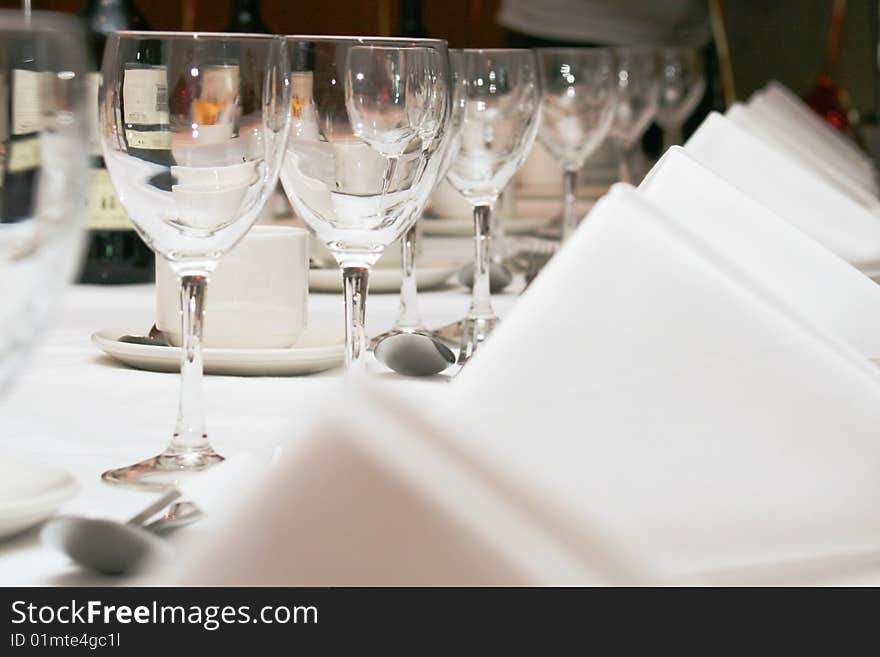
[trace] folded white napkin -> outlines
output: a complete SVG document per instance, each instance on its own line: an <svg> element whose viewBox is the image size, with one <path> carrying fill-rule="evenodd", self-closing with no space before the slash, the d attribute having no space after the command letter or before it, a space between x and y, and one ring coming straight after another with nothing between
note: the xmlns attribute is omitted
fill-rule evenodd
<svg viewBox="0 0 880 657"><path fill-rule="evenodd" d="M454 382L413 404L389 395L378 380L365 388L336 390L315 420L297 425L287 453L242 491L246 503L179 563L174 575L159 580L191 584L557 584L689 582L805 583L875 564L880 545L880 441L880 374L859 354L775 302L772 294L667 218L632 188L616 187L595 209Z"/></svg>
<svg viewBox="0 0 880 657"><path fill-rule="evenodd" d="M880 287L832 252L703 166L681 148L674 147L665 153L639 186L639 191L680 228L698 239L791 309L822 328L846 341L867 357L880 359Z"/></svg>
<svg viewBox="0 0 880 657"><path fill-rule="evenodd" d="M749 113L753 120L766 128L767 139L772 142L785 145L786 149L791 151L823 172L830 171L838 173L841 178L849 180L867 191L876 195L878 189L875 169L866 167L863 160L854 158L850 153L842 151L819 137L809 124L798 121L796 115L780 110L768 102L765 97L756 94L744 105L740 103L734 104L740 110L744 109Z"/></svg>
<svg viewBox="0 0 880 657"><path fill-rule="evenodd" d="M776 150L720 114L711 113L686 143L685 150L702 164L861 270L880 270L880 218L829 183L803 163Z"/></svg>
<svg viewBox="0 0 880 657"><path fill-rule="evenodd" d="M735 102L726 112L726 117L756 137L785 154L797 159L810 168L830 184L873 212L880 213L880 199L876 197L877 187L873 180L863 177L848 167L846 162L834 157L832 151L821 144L812 144L802 138L791 134L784 129L785 122L780 122L753 106Z"/></svg>
<svg viewBox="0 0 880 657"><path fill-rule="evenodd" d="M765 87L754 93L750 100L750 104L759 101L770 111L776 112L781 118L785 119L792 130L798 130L799 134L822 141L825 145L858 164L864 171L876 173L875 166L871 158L865 153L849 138L828 124L820 117L801 99L792 91L777 81L770 81Z"/></svg>
<svg viewBox="0 0 880 657"><path fill-rule="evenodd" d="M681 230L632 189L618 187L597 204L568 245L555 257L452 385L456 413L480 439L466 448L483 461L519 480L521 487L556 503L568 521L593 526L612 542L636 549L652 571L664 578L751 582L779 579L806 582L849 562L875 558L880 548L880 441L880 377L874 364L775 303L768 291Z"/></svg>

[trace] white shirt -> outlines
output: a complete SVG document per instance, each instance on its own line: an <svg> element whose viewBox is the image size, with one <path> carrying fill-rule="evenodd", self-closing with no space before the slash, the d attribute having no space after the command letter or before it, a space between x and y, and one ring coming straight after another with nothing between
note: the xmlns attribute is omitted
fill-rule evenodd
<svg viewBox="0 0 880 657"><path fill-rule="evenodd" d="M709 41L710 31L706 0L503 0L496 22L510 30L537 37L561 41L590 42L611 45L685 46L700 47Z"/></svg>

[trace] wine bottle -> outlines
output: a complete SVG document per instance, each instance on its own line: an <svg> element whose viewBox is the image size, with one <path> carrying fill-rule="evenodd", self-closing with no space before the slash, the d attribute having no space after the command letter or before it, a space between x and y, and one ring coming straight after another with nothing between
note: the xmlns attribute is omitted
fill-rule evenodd
<svg viewBox="0 0 880 657"><path fill-rule="evenodd" d="M151 282L154 278L154 255L134 229L114 190L107 172L98 141L98 91L101 74L95 71L89 77L89 89L94 107L87 216L89 233L89 245L80 278L81 283L121 284ZM150 27L132 0L88 0L81 14L87 23L91 47L98 69L100 64L107 37L110 33L120 30L146 30Z"/></svg>
<svg viewBox="0 0 880 657"><path fill-rule="evenodd" d="M18 222L31 216L34 187L41 161L40 154L39 134L42 127L42 114L45 92L46 74L35 69L31 42L13 40L8 43L8 51L5 55L16 60L10 68L10 97L4 105L3 136L5 155L2 178L2 206L0 210L0 223Z"/></svg>
<svg viewBox="0 0 880 657"><path fill-rule="evenodd" d="M423 22L422 0L401 0L400 22L399 25L398 36L409 38L424 38L428 36L426 27Z"/></svg>
<svg viewBox="0 0 880 657"><path fill-rule="evenodd" d="M260 4L259 0L233 0L231 17L229 22L225 29L226 32L237 33L248 33L252 34L263 33L272 33L261 17Z"/></svg>

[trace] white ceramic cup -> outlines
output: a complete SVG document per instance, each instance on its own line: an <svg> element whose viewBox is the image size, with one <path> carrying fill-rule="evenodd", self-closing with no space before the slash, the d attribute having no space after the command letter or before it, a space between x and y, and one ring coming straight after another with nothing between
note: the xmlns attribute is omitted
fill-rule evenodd
<svg viewBox="0 0 880 657"><path fill-rule="evenodd" d="M307 324L308 276L308 231L298 227L257 225L253 227L241 242L222 258L211 278L207 295L204 346L214 348L282 348L294 345ZM156 258L157 301L156 310L156 325L174 346L181 345L180 285L176 275L164 259Z"/></svg>

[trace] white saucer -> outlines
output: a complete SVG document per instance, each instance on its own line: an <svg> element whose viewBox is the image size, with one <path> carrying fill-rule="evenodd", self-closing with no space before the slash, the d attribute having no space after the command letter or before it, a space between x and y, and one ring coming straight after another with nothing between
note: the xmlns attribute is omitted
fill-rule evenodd
<svg viewBox="0 0 880 657"><path fill-rule="evenodd" d="M72 497L78 489L78 485L73 477L64 470L46 465L4 456L0 461L0 539L20 532L45 520L63 503Z"/></svg>
<svg viewBox="0 0 880 657"><path fill-rule="evenodd" d="M561 203L562 189L562 183L561 179L552 183L528 183L518 184L515 191L517 202L529 199L550 199ZM597 182L589 182L578 185L576 193L577 198L582 200L597 199L607 193L611 184Z"/></svg>
<svg viewBox="0 0 880 657"><path fill-rule="evenodd" d="M426 291L443 286L460 267L462 263L442 262L428 262L424 264L416 263L416 278L419 291ZM309 292L319 292L342 293L342 276L338 268L314 268L309 270ZM401 270L397 268L385 268L377 267L370 272L369 285L369 293L397 293L400 289L402 274Z"/></svg>
<svg viewBox="0 0 880 657"><path fill-rule="evenodd" d="M247 349L207 348L203 350L204 366L206 374L242 376L283 376L312 374L333 368L341 364L344 358L344 336L338 331L309 327L304 332L295 346L286 348ZM144 331L142 327L138 329L111 328L94 333L91 337L94 344L111 357L127 365L140 369L163 372L180 372L180 348L120 342L119 338L124 335L142 335Z"/></svg>
<svg viewBox="0 0 880 657"><path fill-rule="evenodd" d="M474 235L474 226L473 219L469 217L425 217L420 223L425 235L442 236L460 236L469 237ZM504 231L508 234L517 234L537 230L550 222L554 217L509 217L504 220Z"/></svg>

